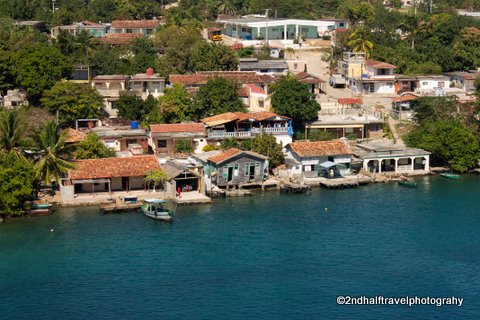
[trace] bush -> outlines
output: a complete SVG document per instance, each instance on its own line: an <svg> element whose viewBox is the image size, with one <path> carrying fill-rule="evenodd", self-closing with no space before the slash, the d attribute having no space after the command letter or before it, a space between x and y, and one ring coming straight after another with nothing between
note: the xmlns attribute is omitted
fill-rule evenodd
<svg viewBox="0 0 480 320"><path fill-rule="evenodd" d="M191 142L187 140L177 140L175 146L175 152L180 153L193 153L193 147Z"/></svg>
<svg viewBox="0 0 480 320"><path fill-rule="evenodd" d="M217 150L219 150L219 147L215 145L207 145L203 147L202 150L204 152L212 151Z"/></svg>

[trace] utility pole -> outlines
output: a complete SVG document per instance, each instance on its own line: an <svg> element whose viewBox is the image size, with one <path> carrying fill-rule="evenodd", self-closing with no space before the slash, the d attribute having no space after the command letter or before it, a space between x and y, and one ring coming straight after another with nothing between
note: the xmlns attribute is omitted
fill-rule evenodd
<svg viewBox="0 0 480 320"><path fill-rule="evenodd" d="M265 9L266 13L266 43L267 47L269 46L268 31L269 14L269 11L272 9Z"/></svg>
<svg viewBox="0 0 480 320"><path fill-rule="evenodd" d="M55 13L55 4L56 0L52 0L52 13Z"/></svg>

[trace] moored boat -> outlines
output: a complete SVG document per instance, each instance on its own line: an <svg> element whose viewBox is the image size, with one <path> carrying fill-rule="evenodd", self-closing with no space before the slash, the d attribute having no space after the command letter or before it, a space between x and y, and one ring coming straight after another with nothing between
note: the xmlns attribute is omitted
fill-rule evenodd
<svg viewBox="0 0 480 320"><path fill-rule="evenodd" d="M42 203L40 204L34 203L31 205L31 209L33 210L42 209L48 209L52 207L53 205L50 203Z"/></svg>
<svg viewBox="0 0 480 320"><path fill-rule="evenodd" d="M151 218L156 220L167 221L172 221L173 219L171 212L165 207L167 202L166 200L156 199L145 199L141 209L144 215Z"/></svg>
<svg viewBox="0 0 480 320"><path fill-rule="evenodd" d="M445 178L452 179L460 179L461 177L460 175L451 173L442 173L439 175Z"/></svg>
<svg viewBox="0 0 480 320"><path fill-rule="evenodd" d="M399 182L398 180L398 184L406 187L415 188L417 187L417 183L415 181L411 180L400 180Z"/></svg>

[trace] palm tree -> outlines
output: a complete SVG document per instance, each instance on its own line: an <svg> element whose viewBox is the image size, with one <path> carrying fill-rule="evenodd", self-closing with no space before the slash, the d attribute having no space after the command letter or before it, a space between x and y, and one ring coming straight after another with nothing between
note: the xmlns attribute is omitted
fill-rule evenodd
<svg viewBox="0 0 480 320"><path fill-rule="evenodd" d="M353 52L361 52L365 53L366 60L367 59L369 59L374 46L373 42L367 39L367 32L362 28L358 28L349 36L349 40L347 44L351 49L352 47Z"/></svg>
<svg viewBox="0 0 480 320"><path fill-rule="evenodd" d="M6 110L0 113L0 149L1 149L7 152L14 151L18 154L19 152L19 148L22 143L24 136L24 126L22 120L21 114L17 111L13 110Z"/></svg>
<svg viewBox="0 0 480 320"><path fill-rule="evenodd" d="M153 171L149 171L144 179L145 182L149 184L151 183L153 186L153 190L155 193L155 187L157 186L161 186L163 187L167 179L167 176L165 172L161 170L155 170Z"/></svg>
<svg viewBox="0 0 480 320"><path fill-rule="evenodd" d="M231 0L220 0L218 4L218 12L221 14L226 14L234 16L237 14L238 7L237 9L235 1Z"/></svg>
<svg viewBox="0 0 480 320"><path fill-rule="evenodd" d="M415 48L415 41L418 36L423 33L429 32L433 25L433 21L426 22L425 20L417 18L416 16L408 16L406 21L400 24L398 28L407 34L407 38L410 38L411 44L411 49L414 50Z"/></svg>
<svg viewBox="0 0 480 320"><path fill-rule="evenodd" d="M75 165L66 161L72 155L72 146L65 143L66 137L66 132L61 132L59 126L53 121L49 121L43 130L39 133L38 137L39 159L35 166L35 168L37 175L37 179L42 180L46 184L50 184L52 177L56 180L57 184L59 184L60 177L70 169L75 169Z"/></svg>

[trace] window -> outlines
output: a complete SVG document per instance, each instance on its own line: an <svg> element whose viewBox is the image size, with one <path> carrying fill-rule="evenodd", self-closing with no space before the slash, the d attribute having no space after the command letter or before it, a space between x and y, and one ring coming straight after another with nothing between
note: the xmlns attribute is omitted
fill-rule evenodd
<svg viewBox="0 0 480 320"><path fill-rule="evenodd" d="M441 81L443 82L438 82L438 87L440 88L444 88L445 86L445 82Z"/></svg>
<svg viewBox="0 0 480 320"><path fill-rule="evenodd" d="M425 82L422 82L423 87L424 86L428 85L428 82L424 81Z"/></svg>
<svg viewBox="0 0 480 320"><path fill-rule="evenodd" d="M127 147L128 147L132 144L137 144L137 140L135 139L127 139L126 142Z"/></svg>
<svg viewBox="0 0 480 320"><path fill-rule="evenodd" d="M294 69L297 70L298 68L298 64L296 63L294 63Z"/></svg>
<svg viewBox="0 0 480 320"><path fill-rule="evenodd" d="M166 148L167 146L167 141L165 140L158 140L157 145L158 143L158 148Z"/></svg>
<svg viewBox="0 0 480 320"><path fill-rule="evenodd" d="M264 108L264 100L259 100L258 103L259 108Z"/></svg>
<svg viewBox="0 0 480 320"><path fill-rule="evenodd" d="M117 109L117 102L115 101L111 101L111 109Z"/></svg>
<svg viewBox="0 0 480 320"><path fill-rule="evenodd" d="M126 32L124 33L133 33L133 30L131 29L126 29Z"/></svg>

